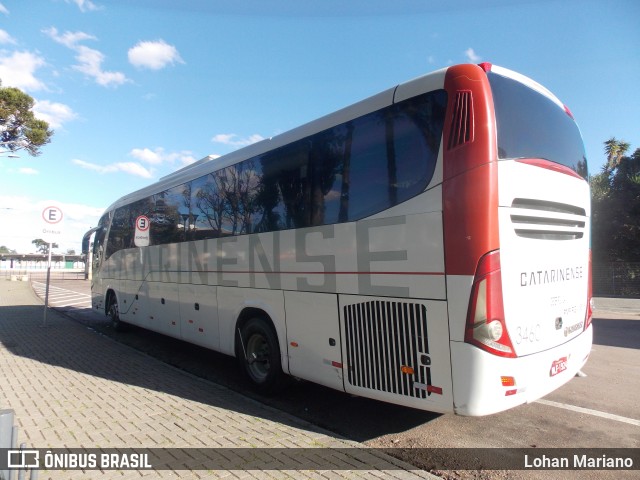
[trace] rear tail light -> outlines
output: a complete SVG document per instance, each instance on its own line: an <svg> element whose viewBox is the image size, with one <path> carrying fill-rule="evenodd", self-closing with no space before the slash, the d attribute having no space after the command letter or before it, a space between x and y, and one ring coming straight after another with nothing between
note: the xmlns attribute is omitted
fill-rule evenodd
<svg viewBox="0 0 640 480"><path fill-rule="evenodd" d="M592 320L593 310L592 283L592 254L590 249L589 251L588 274L587 305L584 326L585 332L591 324Z"/></svg>
<svg viewBox="0 0 640 480"><path fill-rule="evenodd" d="M505 324L502 289L500 257L499 249L484 255L479 261L472 288L465 333L465 342L472 344L492 354L504 357L516 358L516 355Z"/></svg>

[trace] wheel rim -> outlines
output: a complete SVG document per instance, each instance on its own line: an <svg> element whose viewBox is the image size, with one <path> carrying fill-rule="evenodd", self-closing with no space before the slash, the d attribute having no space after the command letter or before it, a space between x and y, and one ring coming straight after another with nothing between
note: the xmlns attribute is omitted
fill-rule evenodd
<svg viewBox="0 0 640 480"><path fill-rule="evenodd" d="M247 356L246 361L250 375L258 382L263 382L268 376L270 368L270 349L266 339L262 334L255 334L251 335L247 342L246 353Z"/></svg>
<svg viewBox="0 0 640 480"><path fill-rule="evenodd" d="M116 302L115 302L111 304L109 311L112 322L117 323L119 322L118 306Z"/></svg>

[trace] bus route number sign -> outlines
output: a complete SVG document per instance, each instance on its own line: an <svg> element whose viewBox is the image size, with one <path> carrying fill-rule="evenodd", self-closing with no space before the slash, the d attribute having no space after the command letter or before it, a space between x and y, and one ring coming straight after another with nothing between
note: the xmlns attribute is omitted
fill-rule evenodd
<svg viewBox="0 0 640 480"><path fill-rule="evenodd" d="M149 234L150 222L149 217L141 215L136 218L135 226L135 230L134 243L136 247L142 247L149 246L150 242Z"/></svg>

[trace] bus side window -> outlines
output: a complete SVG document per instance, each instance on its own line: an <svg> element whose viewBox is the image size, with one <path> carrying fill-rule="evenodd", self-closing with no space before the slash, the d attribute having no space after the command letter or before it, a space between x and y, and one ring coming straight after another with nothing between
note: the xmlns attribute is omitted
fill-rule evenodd
<svg viewBox="0 0 640 480"><path fill-rule="evenodd" d="M391 187L396 189L396 202L400 203L422 192L430 182L434 173L441 140L446 110L447 96L445 90L439 90L406 101L399 104L393 120L393 145L395 169L395 178L389 180L395 184Z"/></svg>
<svg viewBox="0 0 640 480"><path fill-rule="evenodd" d="M109 237L105 254L105 260L119 250L128 247L127 240L129 240L131 227L129 216L129 205L118 208L114 213L109 233Z"/></svg>
<svg viewBox="0 0 640 480"><path fill-rule="evenodd" d="M190 188L187 183L172 188L155 196L155 206L154 211L151 217L151 236L154 244L164 244L181 242L186 240L189 223Z"/></svg>

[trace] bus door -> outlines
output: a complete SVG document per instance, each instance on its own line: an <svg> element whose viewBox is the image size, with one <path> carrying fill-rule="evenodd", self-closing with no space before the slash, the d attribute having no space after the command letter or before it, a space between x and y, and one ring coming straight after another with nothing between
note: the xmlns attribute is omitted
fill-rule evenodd
<svg viewBox="0 0 640 480"><path fill-rule="evenodd" d="M182 282L179 286L181 332L181 338L186 341L212 349L218 350L220 341L219 336L219 330L217 296L217 287L208 285L196 285Z"/></svg>
<svg viewBox="0 0 640 480"><path fill-rule="evenodd" d="M302 378L339 390L344 390L343 383L343 362L340 344L340 334L339 319L337 309L337 295L324 293L308 292L284 291L287 317L293 321L287 321L287 339L289 362L289 371L291 375Z"/></svg>
<svg viewBox="0 0 640 480"><path fill-rule="evenodd" d="M159 281L149 281L144 283L143 290L146 301L146 316L143 327L180 339L180 314L178 294L178 286L174 283L167 283Z"/></svg>

